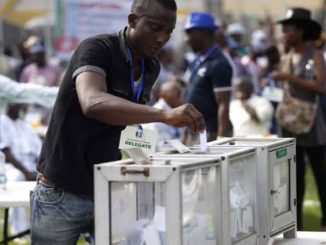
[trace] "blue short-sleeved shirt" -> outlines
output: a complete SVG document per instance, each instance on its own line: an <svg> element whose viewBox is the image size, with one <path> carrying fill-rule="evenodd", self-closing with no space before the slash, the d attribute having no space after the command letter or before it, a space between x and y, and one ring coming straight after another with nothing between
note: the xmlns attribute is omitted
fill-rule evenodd
<svg viewBox="0 0 326 245"><path fill-rule="evenodd" d="M230 64L224 55L218 47L212 52L206 60L204 60L196 71L191 77L191 79L185 93L185 102L193 104L203 115L205 119L206 124L206 128L208 132L217 133L217 123L218 107L217 103L215 99L214 92L223 91L232 91L232 86L231 82L232 78L232 68Z"/></svg>

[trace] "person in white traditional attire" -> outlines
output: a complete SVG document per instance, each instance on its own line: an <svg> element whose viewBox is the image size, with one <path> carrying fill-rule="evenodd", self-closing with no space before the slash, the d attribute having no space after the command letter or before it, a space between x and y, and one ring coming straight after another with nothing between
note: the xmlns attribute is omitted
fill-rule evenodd
<svg viewBox="0 0 326 245"><path fill-rule="evenodd" d="M9 103L24 103L35 104L49 108L53 107L58 91L58 87L49 87L41 85L27 84L21 84L5 76L0 75L0 113L1 117L0 124L0 142L1 150L7 151L9 145L14 141L16 146L10 150L17 156L15 153L17 150L23 152L24 157L20 158L20 161L25 162L27 166L19 168L21 169L19 170L12 165L6 164L6 175L9 180L16 178L19 179L35 179L35 163L36 159L32 161L33 157L28 155L27 152L30 151L39 152L39 142L34 142L37 141L27 127L20 119L15 122L12 121L5 113ZM26 211L22 209L10 209L10 222L13 235L14 234L25 229L28 225L26 214L20 215L19 213ZM34 138L34 140L27 140L33 143L29 146L22 136L17 136L18 131L25 135L24 138L29 137ZM17 222L15 217L23 217L18 219L24 220ZM20 143L21 147L18 146ZM8 162L11 162L7 159Z"/></svg>
<svg viewBox="0 0 326 245"><path fill-rule="evenodd" d="M7 181L31 181L36 179L37 172L36 171L36 164L41 148L42 143L40 137L35 133L31 127L21 116L25 109L25 106L21 104L9 104L7 108L7 114L0 115L0 133L1 139L0 144L0 148L5 155L7 164L5 165ZM28 229L29 225L26 209L22 207L18 207L9 209L9 214L11 227L11 231L13 234L17 234Z"/></svg>
<svg viewBox="0 0 326 245"><path fill-rule="evenodd" d="M237 84L236 83L235 99L231 101L230 106L230 120L232 124L233 128L233 136L239 137L250 136L265 136L269 135L270 131L271 122L274 111L272 105L266 98L258 96L254 94L254 89L253 84L250 79L246 78L239 78Z"/></svg>

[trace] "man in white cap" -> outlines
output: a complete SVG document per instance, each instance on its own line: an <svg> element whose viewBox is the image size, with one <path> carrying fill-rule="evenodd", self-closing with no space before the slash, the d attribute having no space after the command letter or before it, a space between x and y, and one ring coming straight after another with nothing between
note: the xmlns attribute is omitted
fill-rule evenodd
<svg viewBox="0 0 326 245"><path fill-rule="evenodd" d="M239 56L241 57L249 54L249 52L248 48L247 48L242 45L243 37L246 33L246 31L242 24L236 22L229 25L228 26L226 32L228 36L229 39L232 39L232 41L237 43L238 46L237 51Z"/></svg>

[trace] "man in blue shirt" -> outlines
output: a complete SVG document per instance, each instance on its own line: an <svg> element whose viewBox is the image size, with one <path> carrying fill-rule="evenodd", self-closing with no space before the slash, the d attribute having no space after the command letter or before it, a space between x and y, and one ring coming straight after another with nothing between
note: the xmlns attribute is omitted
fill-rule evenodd
<svg viewBox="0 0 326 245"><path fill-rule="evenodd" d="M229 105L232 87L231 83L232 75L232 67L216 43L214 37L214 32L219 28L214 22L214 18L210 14L195 12L189 15L185 27L185 31L187 35L187 42L197 56L190 68L191 74L189 79L185 97L185 101L194 105L203 115L205 119L207 132L208 140L213 140L219 137L228 136L230 128L229 117Z"/></svg>

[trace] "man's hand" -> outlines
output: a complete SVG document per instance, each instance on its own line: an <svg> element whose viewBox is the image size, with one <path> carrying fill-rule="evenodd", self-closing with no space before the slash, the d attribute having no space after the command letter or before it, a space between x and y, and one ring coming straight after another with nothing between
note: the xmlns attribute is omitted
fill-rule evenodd
<svg viewBox="0 0 326 245"><path fill-rule="evenodd" d="M205 123L204 119L202 115L193 105L189 104L185 104L183 105L178 107L171 110L165 111L164 112L165 116L165 120L164 123L165 123L172 126L179 127L189 127L195 132L200 132L204 130L205 128Z"/></svg>

